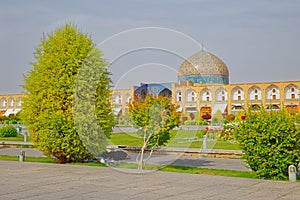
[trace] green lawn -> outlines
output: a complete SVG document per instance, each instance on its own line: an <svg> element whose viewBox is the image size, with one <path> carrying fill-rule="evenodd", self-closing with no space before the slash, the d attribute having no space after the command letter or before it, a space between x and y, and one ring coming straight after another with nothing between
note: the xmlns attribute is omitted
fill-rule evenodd
<svg viewBox="0 0 300 200"><path fill-rule="evenodd" d="M169 147L188 148L201 148L202 146L202 136L200 131L192 131L183 130L179 131L172 131L170 135L171 137L169 143L165 146ZM135 133L114 133L113 135L112 133L110 140L109 139L110 144L115 145L137 146L141 146L142 144L142 138L139 134ZM232 150L239 150L240 148L238 144L236 143L232 143L224 141L207 141L207 148L221 149Z"/></svg>
<svg viewBox="0 0 300 200"><path fill-rule="evenodd" d="M0 141L24 141L24 136L20 134L18 134L17 137L0 137ZM28 136L27 141L30 142L31 142L30 136Z"/></svg>
<svg viewBox="0 0 300 200"><path fill-rule="evenodd" d="M170 135L171 137L169 143L165 146L169 147L188 148L201 148L202 146L202 140L198 140L202 138L199 131L194 131L183 130L179 131L172 131ZM114 145L137 146L141 146L142 144L142 138L139 134L135 133L113 133L109 141L109 144ZM216 141L218 142L212 141L213 142L208 141L207 144L207 148L221 149L232 150L239 150L240 148L238 144L224 141ZM0 137L0 141L24 141L23 135L19 135L16 137ZM31 141L29 136L27 141Z"/></svg>
<svg viewBox="0 0 300 200"><path fill-rule="evenodd" d="M114 145L118 145L135 146L141 146L142 142L142 138L139 134L135 133L113 133L110 138L109 140L109 144Z"/></svg>
<svg viewBox="0 0 300 200"><path fill-rule="evenodd" d="M38 157L34 157L26 156L25 159L26 162L33 162L50 163L55 163L55 159L54 158ZM19 161L19 157L17 156L1 155L0 156L0 160L18 161Z"/></svg>
<svg viewBox="0 0 300 200"><path fill-rule="evenodd" d="M167 166L155 164L147 164L145 168L147 170L156 170L170 172L186 173L193 174L203 174L221 176L235 177L246 178L258 178L257 175L253 172L246 171L226 170L220 169L200 168L196 167L178 166L170 166L172 165ZM137 169L137 164L133 163L122 163L117 166L119 168L126 168Z"/></svg>

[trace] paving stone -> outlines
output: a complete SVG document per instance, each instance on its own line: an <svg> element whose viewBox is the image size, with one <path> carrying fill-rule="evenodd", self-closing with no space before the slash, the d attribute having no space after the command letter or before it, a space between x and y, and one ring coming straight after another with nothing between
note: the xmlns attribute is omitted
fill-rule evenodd
<svg viewBox="0 0 300 200"><path fill-rule="evenodd" d="M37 199L133 199L203 199L254 199L258 200L263 199L286 199L293 200L300 199L300 182L295 182L271 181L254 179L226 177L216 176L165 172L151 172L143 174L136 173L136 170L127 170L127 172L123 172L108 168L103 167L81 166L40 163L22 163L11 161L0 161L0 177L2 177L0 184L0 199L24 199L28 200Z"/></svg>

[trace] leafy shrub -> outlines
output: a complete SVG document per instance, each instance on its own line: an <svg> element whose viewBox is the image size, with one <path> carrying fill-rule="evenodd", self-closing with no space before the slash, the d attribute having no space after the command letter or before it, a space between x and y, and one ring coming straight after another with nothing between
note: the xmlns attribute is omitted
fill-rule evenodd
<svg viewBox="0 0 300 200"><path fill-rule="evenodd" d="M235 120L235 116L232 114L230 114L226 116L226 120L230 122Z"/></svg>
<svg viewBox="0 0 300 200"><path fill-rule="evenodd" d="M245 120L240 122L237 126L234 126L234 130L237 138L245 154L245 158L253 171L255 171L258 176L262 178L282 180L287 179L288 175L288 166L293 165L298 166L300 159L300 130L294 125L295 117L283 110L278 111L268 112L264 109L258 112L249 111L246 115Z"/></svg>
<svg viewBox="0 0 300 200"><path fill-rule="evenodd" d="M16 137L18 133L17 132L16 128L12 126L4 126L0 128L0 137Z"/></svg>
<svg viewBox="0 0 300 200"><path fill-rule="evenodd" d="M218 118L214 117L212 119L212 123L214 124L218 124L219 122Z"/></svg>
<svg viewBox="0 0 300 200"><path fill-rule="evenodd" d="M17 124L19 122L17 120L13 119L10 121L10 124Z"/></svg>
<svg viewBox="0 0 300 200"><path fill-rule="evenodd" d="M221 139L226 141L229 140L236 140L236 136L235 134L234 127L238 125L238 123L234 122L230 122L232 123L227 123L223 125L223 131L221 131L220 138Z"/></svg>
<svg viewBox="0 0 300 200"><path fill-rule="evenodd" d="M205 126L210 124L205 120L202 120L198 122L199 127L200 126Z"/></svg>

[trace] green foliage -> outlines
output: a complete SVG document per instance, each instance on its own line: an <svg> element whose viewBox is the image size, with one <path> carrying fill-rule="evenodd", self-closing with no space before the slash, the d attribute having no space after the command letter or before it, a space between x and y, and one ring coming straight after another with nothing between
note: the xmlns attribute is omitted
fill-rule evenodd
<svg viewBox="0 0 300 200"><path fill-rule="evenodd" d="M21 115L22 120L27 126L33 141L38 147L42 151L49 156L55 156L59 162L65 162L67 158L76 161L80 161L85 158L90 156L90 153L81 139L78 132L89 132L93 137L97 137L102 134L100 132L90 131L99 123L104 134L109 135L111 131L111 118L112 114L108 99L110 94L108 90L110 82L108 75L109 74L104 68L108 65L101 57L100 51L96 49L89 36L83 33L74 26L68 24L45 37L44 35L34 53L36 61L31 63L34 68L25 75L23 88L26 90L27 95L23 103L23 109ZM84 100L88 104L92 104L96 114L96 121L93 119L89 120L89 112L80 112L81 110L76 108L84 108L86 104L79 104ZM79 70L84 67L90 69L85 71L85 82L79 82L83 85L75 90L74 87ZM99 74L92 97L90 97L90 89L94 77L93 74ZM76 124L73 115L74 109L80 113L77 119L83 120L82 124ZM73 99L80 95L82 101L76 100L81 102L75 106ZM90 88L86 82L90 82ZM83 130L78 130L78 126Z"/></svg>
<svg viewBox="0 0 300 200"><path fill-rule="evenodd" d="M197 125L199 126L208 125L208 122L207 121L202 119L202 117L200 117L200 113L198 111L194 114L195 113L191 113L194 115L192 115L186 112L184 115L184 117L185 115L187 119L188 120L184 121L184 125ZM194 116L193 118L190 116Z"/></svg>
<svg viewBox="0 0 300 200"><path fill-rule="evenodd" d="M123 110L122 108L122 116L117 119L119 120L116 120L116 124L119 125L132 125L131 119L130 116L129 110L128 108L124 108Z"/></svg>
<svg viewBox="0 0 300 200"><path fill-rule="evenodd" d="M223 131L221 133L220 137L221 139L226 141L229 140L236 140L236 137L234 129L238 124L237 122L232 122L228 123L225 123L223 126Z"/></svg>
<svg viewBox="0 0 300 200"><path fill-rule="evenodd" d="M245 114L246 111L242 110L239 110L235 117L235 121L238 122L242 121L242 118L244 118Z"/></svg>
<svg viewBox="0 0 300 200"><path fill-rule="evenodd" d="M4 123L5 124L15 124L20 123L20 117L18 116L11 116L7 117L5 116L1 116L0 119L0 121Z"/></svg>
<svg viewBox="0 0 300 200"><path fill-rule="evenodd" d="M297 166L300 161L300 130L294 126L295 118L284 110L268 112L264 108L259 112L249 110L246 114L246 119L242 121L236 126L234 128L236 136L245 154L245 158L253 171L260 177L270 179L287 179L288 175L288 166L293 165Z"/></svg>
<svg viewBox="0 0 300 200"><path fill-rule="evenodd" d="M222 112L218 109L214 115L212 119L212 123L217 124L221 123L222 121L223 123L224 118Z"/></svg>
<svg viewBox="0 0 300 200"><path fill-rule="evenodd" d="M295 119L297 124L300 125L300 114L298 114L300 113L296 114Z"/></svg>
<svg viewBox="0 0 300 200"><path fill-rule="evenodd" d="M139 162L139 169L142 169L147 160L143 159L144 150L148 147L152 148L151 149L150 157L152 153L154 148L154 147L161 146L165 144L170 138L170 131L175 127L180 125L180 120L181 114L175 111L178 107L171 103L167 97L155 97L151 95L147 95L145 99L137 99L129 104L129 110L131 119L133 123L141 128L140 131L143 136L143 143L140 154L138 158Z"/></svg>
<svg viewBox="0 0 300 200"><path fill-rule="evenodd" d="M109 138L112 131L112 127L115 123L114 117L109 99L111 94L109 90L111 81L109 77L109 73L106 69L107 64L101 57L101 52L97 49L93 49L92 51L84 61L79 73L77 76L74 90L73 105L74 118L77 131L81 140L87 149L93 156L97 156L106 150L107 138Z"/></svg>
<svg viewBox="0 0 300 200"><path fill-rule="evenodd" d="M235 115L234 114L230 114L226 116L226 120L229 122L231 122L235 120Z"/></svg>
<svg viewBox="0 0 300 200"><path fill-rule="evenodd" d="M2 126L4 127L0 127L0 137L16 137L18 133L17 132L16 128L13 126Z"/></svg>
<svg viewBox="0 0 300 200"><path fill-rule="evenodd" d="M169 99L165 97L154 97L149 95L144 99L139 99L138 101L132 102L129 106L130 115L132 120L134 124L142 128L141 130L144 135L144 133L148 136L150 136L149 142L147 145L148 147L164 145L170 138L169 133L173 128L180 125L180 113L176 112L177 107L171 103Z"/></svg>

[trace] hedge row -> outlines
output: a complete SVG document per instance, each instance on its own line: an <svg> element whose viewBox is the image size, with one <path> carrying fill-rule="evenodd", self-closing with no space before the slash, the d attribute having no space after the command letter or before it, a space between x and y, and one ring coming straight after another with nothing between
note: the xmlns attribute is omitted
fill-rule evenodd
<svg viewBox="0 0 300 200"><path fill-rule="evenodd" d="M15 127L13 126L2 126L4 127L0 127L0 137L16 137L18 133Z"/></svg>

